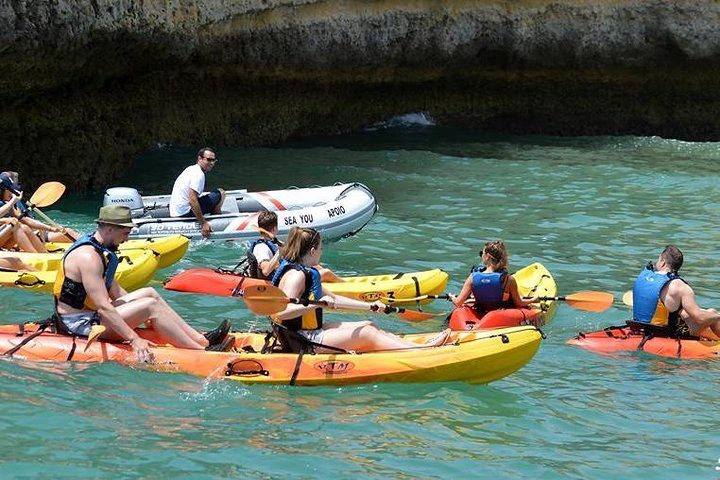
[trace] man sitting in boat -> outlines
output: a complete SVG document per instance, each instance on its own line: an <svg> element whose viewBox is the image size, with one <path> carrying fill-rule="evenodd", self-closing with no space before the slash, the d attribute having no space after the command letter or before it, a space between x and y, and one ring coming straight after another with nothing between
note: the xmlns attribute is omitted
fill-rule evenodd
<svg viewBox="0 0 720 480"><path fill-rule="evenodd" d="M248 273L251 277L268 280L272 278L282 258L279 247L283 244L276 237L278 230L278 221L276 212L266 211L261 211L258 215L257 223L260 234L259 238L250 243L247 253ZM344 282L344 280L329 269L317 265L316 268L320 272L322 281L334 283L339 282Z"/></svg>
<svg viewBox="0 0 720 480"><path fill-rule="evenodd" d="M169 205L170 217L195 217L201 227L202 235L208 238L212 230L210 223L205 219L204 214L219 214L225 197L225 191L221 188L208 193L203 193L205 185L205 174L212 170L217 160L216 153L207 146L198 151L196 164L189 166L179 175L174 184Z"/></svg>
<svg viewBox="0 0 720 480"><path fill-rule="evenodd" d="M55 308L55 323L59 333L87 337L93 325L100 324L107 328L100 338L117 341L129 341L140 362L152 361L152 355L149 349L152 343L138 335L134 329L143 324L154 330L166 341L172 345L180 348L222 351L231 349L235 337L229 336L230 323L226 320L216 329L203 335L188 325L165 301L153 288L147 287L128 294L113 278L119 261L115 252L120 243L127 240L133 226L130 209L126 206L110 205L101 208L97 221L98 227L94 233L83 236L68 249L63 257L54 286Z"/></svg>
<svg viewBox="0 0 720 480"><path fill-rule="evenodd" d="M272 316L279 326L273 327L277 337L284 348L291 351L314 351L318 353L332 353L338 350L362 352L416 348L420 346L377 328L371 321L353 322L325 322L323 318L323 309L347 308L352 307L382 312L386 306L379 301L368 303L331 293L323 288L320 274L316 268L322 255L322 240L319 232L311 228L292 227L286 243L282 248L283 259L272 280L273 285L277 286L289 297L296 297L326 302L323 306L288 303L284 310ZM449 329L422 346L440 346L447 340L449 334Z"/></svg>
<svg viewBox="0 0 720 480"><path fill-rule="evenodd" d="M676 336L683 333L713 339L720 339L720 314L714 309L703 309L698 306L693 289L689 285L678 273L683 263L683 254L675 245L668 245L660 254L654 265L650 264L643 269L636 279L633 288L633 321L666 328L669 336Z"/></svg>
<svg viewBox="0 0 720 480"><path fill-rule="evenodd" d="M457 296L450 294L450 299L456 307L463 306L472 294L474 308L479 311L486 312L502 308L523 308L538 301L538 296L526 299L521 297L515 278L508 274L507 268L508 262L508 253L505 244L501 241L492 241L486 243L484 247L479 253L484 266L473 270L466 280L460 292Z"/></svg>

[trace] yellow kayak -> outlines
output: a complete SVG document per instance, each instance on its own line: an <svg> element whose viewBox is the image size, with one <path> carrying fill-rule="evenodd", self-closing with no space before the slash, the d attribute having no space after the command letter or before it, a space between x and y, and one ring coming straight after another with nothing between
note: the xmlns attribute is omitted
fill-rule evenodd
<svg viewBox="0 0 720 480"><path fill-rule="evenodd" d="M261 353L266 335L258 333L234 333L235 345L231 352L211 352L176 348L165 345L155 332L144 329L137 329L138 334L153 341L157 345L151 349L155 359L155 364L144 364L144 368L197 375L207 378L222 378L246 383L294 385L342 385L387 382L411 382L418 383L460 381L477 384L488 383L512 374L530 361L537 352L543 335L535 326L524 326L487 331L453 332L445 346L425 347L420 345L439 333L409 334L402 337L418 344L418 348L357 354L341 353L323 354ZM53 361L70 359L77 362L97 362L114 361L136 366L137 360L128 344L98 341L85 349L86 340L44 332L18 349L14 356L29 361ZM4 352L18 345L37 328L29 323L20 334L17 325L0 326L0 352Z"/></svg>
<svg viewBox="0 0 720 480"><path fill-rule="evenodd" d="M0 252L0 256L10 256L18 258L24 263L33 267L39 271L0 271L0 284L4 287L11 287L44 292L52 293L55 280L62 257L62 252L44 254L24 252ZM118 266L115 278L125 290L130 291L143 287L152 279L158 267L157 255L151 250L145 249L123 251L119 254L121 260Z"/></svg>
<svg viewBox="0 0 720 480"><path fill-rule="evenodd" d="M557 307L557 302L544 300L524 308L502 308L486 312L477 310L470 305L465 305L454 309L449 316L449 325L451 329L460 331L504 327L530 324L538 326L544 325L554 317ZM518 286L518 290L521 296L526 297L538 296L543 297L555 297L557 293L557 287L554 279L548 270L540 263L534 263L513 274Z"/></svg>
<svg viewBox="0 0 720 480"><path fill-rule="evenodd" d="M353 277L344 277L345 282L332 283L324 282L323 287L334 293L359 300L371 302L379 299L385 301L390 298L412 298L423 295L434 295L444 292L449 278L448 274L440 268L428 271ZM245 277L230 272L207 269L190 269L176 275L165 284L165 289L185 292L211 294L225 296L231 296L236 294L236 289L241 285L245 287L252 285L269 283L263 280ZM411 300L403 302L393 301L392 305L413 305L417 302ZM419 303L426 303L433 300L426 299Z"/></svg>
<svg viewBox="0 0 720 480"><path fill-rule="evenodd" d="M448 273L440 269L434 269L425 271L350 277L343 277L345 282L334 283L324 282L323 287L336 294L368 302L379 300L384 301L389 298L411 298L426 295L436 295L444 293L449 279ZM404 302L394 301L392 305L413 305L419 302L414 301ZM418 303L429 303L432 299L424 299Z"/></svg>
<svg viewBox="0 0 720 480"><path fill-rule="evenodd" d="M177 262L183 257L187 250L190 242L189 238L182 235L168 235L168 236L146 239L134 239L126 241L119 246L120 251L143 249L150 249L158 254L157 261L160 269L167 267ZM46 248L51 252L63 252L71 245L68 243L46 243Z"/></svg>

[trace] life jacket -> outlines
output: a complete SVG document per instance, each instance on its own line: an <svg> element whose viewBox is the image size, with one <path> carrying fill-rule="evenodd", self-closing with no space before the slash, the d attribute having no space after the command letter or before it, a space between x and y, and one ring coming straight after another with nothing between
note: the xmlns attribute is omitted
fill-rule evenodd
<svg viewBox="0 0 720 480"><path fill-rule="evenodd" d="M254 248L260 243L267 245L274 256L279 247L271 241L263 238L258 238L249 244L246 256L247 258L247 272L250 277L266 280L272 279L272 275L266 276L263 274L258 261L253 252Z"/></svg>
<svg viewBox="0 0 720 480"><path fill-rule="evenodd" d="M57 274L53 290L56 306L58 301L66 304L76 309L87 310L97 310L97 308L89 298L82 283L66 277L64 271L64 262L67 256L78 247L86 245L92 245L102 260L104 267L103 273L106 289L110 291L119 262L119 258L115 252L100 244L93 236L95 234L86 234L80 238L67 249L62 258Z"/></svg>
<svg viewBox="0 0 720 480"><path fill-rule="evenodd" d="M485 267L472 269L472 284L471 288L475 301L475 309L481 311L489 311L507 307L511 296L505 291L505 287L507 280L507 271L491 272L489 273L485 271Z"/></svg>
<svg viewBox="0 0 720 480"><path fill-rule="evenodd" d="M677 273L673 272L665 274L661 274L654 271L652 264L648 264L639 274L635 281L633 288L633 321L662 326L677 327L679 316L678 312L669 312L660 299L660 294L665 285L674 280L678 279L684 281Z"/></svg>
<svg viewBox="0 0 720 480"><path fill-rule="evenodd" d="M290 262L283 258L272 279L272 285L278 286L282 277L288 270L293 269L298 270L303 272L305 276L305 288L300 298L312 300L316 300L322 298L322 284L320 274L317 269L311 267L307 267L295 262ZM322 328L322 308L317 308L298 317L281 321L282 325L292 331L303 330L312 330Z"/></svg>

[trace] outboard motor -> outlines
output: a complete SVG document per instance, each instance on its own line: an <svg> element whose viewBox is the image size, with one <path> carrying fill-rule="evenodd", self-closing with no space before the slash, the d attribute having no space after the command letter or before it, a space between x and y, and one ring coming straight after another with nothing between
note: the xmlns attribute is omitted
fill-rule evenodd
<svg viewBox="0 0 720 480"><path fill-rule="evenodd" d="M106 190L103 201L103 206L112 205L123 205L129 207L131 210L133 217L140 217L144 212L144 205L140 194L135 188L125 187L114 187Z"/></svg>

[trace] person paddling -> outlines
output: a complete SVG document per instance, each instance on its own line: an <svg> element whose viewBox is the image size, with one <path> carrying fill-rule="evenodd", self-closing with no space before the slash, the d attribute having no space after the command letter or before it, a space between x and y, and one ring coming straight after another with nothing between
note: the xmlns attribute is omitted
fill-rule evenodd
<svg viewBox="0 0 720 480"><path fill-rule="evenodd" d="M266 211L261 211L258 215L257 223L260 234L259 238L250 243L247 253L248 274L253 278L266 279L271 279L282 258L279 247L283 244L276 237L278 230L278 221L276 212ZM346 281L331 270L320 265L316 265L316 269L320 272L322 281L325 282L336 283Z"/></svg>
<svg viewBox="0 0 720 480"><path fill-rule="evenodd" d="M539 300L537 296L525 299L520 295L515 278L508 274L507 268L508 262L508 253L505 244L500 240L487 242L479 253L484 266L473 270L464 283L460 292L457 296L450 293L449 297L456 307L464 305L472 293L474 308L479 311L486 312L502 308L523 308Z"/></svg>
<svg viewBox="0 0 720 480"><path fill-rule="evenodd" d="M143 324L154 330L167 342L176 347L220 351L231 349L235 337L229 336L230 323L226 320L216 329L203 335L188 325L165 301L153 288L147 287L128 294L113 277L119 261L115 251L121 242L126 241L133 226L130 209L126 206L110 205L102 207L96 220L97 229L94 233L83 236L67 250L60 265L54 287L55 313L55 323L59 333L87 337L93 325L100 324L107 328L100 338L108 340L127 340L140 361L153 361L149 348L152 343L138 335L134 329Z"/></svg>
<svg viewBox="0 0 720 480"><path fill-rule="evenodd" d="M22 203L22 192L19 185L12 180L6 173L0 174L0 224L12 227L4 233L0 238L0 248L16 248L22 251L38 253L46 253L47 251L43 243L34 233L28 223L28 218L23 215L24 207ZM43 228L49 229L54 228L43 224Z"/></svg>
<svg viewBox="0 0 720 480"><path fill-rule="evenodd" d="M679 271L683 264L684 258L680 249L673 245L667 245L654 264L650 263L640 272L634 283L633 290L633 320L639 323L667 328L668 336L674 336L685 333L711 339L720 339L720 314L714 308L704 309L698 306L693 289L680 275Z"/></svg>
<svg viewBox="0 0 720 480"><path fill-rule="evenodd" d="M203 193L205 185L205 174L211 171L217 161L216 153L206 146L198 151L196 164L187 167L177 178L172 189L169 207L171 217L195 217L201 228L202 235L207 238L212 233L212 228L209 222L205 219L204 214L219 214L225 197L225 191L221 188L208 193Z"/></svg>
<svg viewBox="0 0 720 480"><path fill-rule="evenodd" d="M49 225L27 216L28 208L21 197L15 203L17 210L15 213L16 218L23 224L30 228L37 235L41 242L72 242L81 235L75 230L57 225ZM20 190L18 173L13 171L0 172L0 182L6 186L9 190ZM22 197L22 191L19 196Z"/></svg>
<svg viewBox="0 0 720 480"><path fill-rule="evenodd" d="M331 293L323 288L319 272L315 267L319 264L322 253L322 240L319 232L311 228L293 227L282 250L283 259L273 277L272 284L279 287L287 296L319 300L327 303L325 307L289 303L284 310L273 315L274 320L281 326L274 329L281 343L288 349L295 351L306 348L319 353L323 352L330 353L339 349L349 351L362 352L416 348L424 346L440 346L448 339L449 329L423 346L411 342L378 328L371 321L353 322L325 322L323 318L323 309L333 309L340 305L373 308L376 313L384 311L385 305L378 301L371 303L363 302Z"/></svg>

